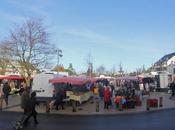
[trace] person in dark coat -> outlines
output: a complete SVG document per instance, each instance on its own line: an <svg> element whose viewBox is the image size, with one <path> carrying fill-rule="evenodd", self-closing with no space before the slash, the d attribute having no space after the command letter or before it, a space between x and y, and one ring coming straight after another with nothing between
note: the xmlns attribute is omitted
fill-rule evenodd
<svg viewBox="0 0 175 130"><path fill-rule="evenodd" d="M63 111L64 107L63 104L64 104L63 100L65 96L64 92L61 88L57 93L56 96L56 100L54 104L56 107L55 109L58 110L58 107L61 105Z"/></svg>
<svg viewBox="0 0 175 130"><path fill-rule="evenodd" d="M174 81L170 83L170 87L171 91L172 91L171 96L170 98L174 97L175 93L175 81Z"/></svg>
<svg viewBox="0 0 175 130"><path fill-rule="evenodd" d="M37 103L36 98L36 92L32 92L31 95L31 97L29 101L30 105L29 103L29 114L28 112L29 115L26 120L27 123L30 118L31 117L33 116L34 122L34 124L38 124L37 117L37 113L35 107Z"/></svg>
<svg viewBox="0 0 175 130"><path fill-rule="evenodd" d="M18 92L20 96L21 96L24 90L24 83L21 83L20 87Z"/></svg>
<svg viewBox="0 0 175 130"><path fill-rule="evenodd" d="M25 85L24 90L21 96L21 107L24 111L24 114L27 114L29 111L30 105L29 107L30 102L29 104L30 100L29 91L27 87Z"/></svg>
<svg viewBox="0 0 175 130"><path fill-rule="evenodd" d="M10 86L9 86L8 82L6 82L3 87L4 98L5 100L6 105L8 105L8 97L11 90Z"/></svg>
<svg viewBox="0 0 175 130"><path fill-rule="evenodd" d="M99 95L102 100L104 96L104 94L105 89L102 84L103 83L99 83Z"/></svg>

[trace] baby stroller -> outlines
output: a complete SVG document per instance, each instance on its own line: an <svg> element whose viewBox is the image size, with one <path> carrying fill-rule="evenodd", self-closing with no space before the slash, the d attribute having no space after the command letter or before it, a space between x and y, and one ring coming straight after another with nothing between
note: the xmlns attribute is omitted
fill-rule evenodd
<svg viewBox="0 0 175 130"><path fill-rule="evenodd" d="M31 112L24 114L20 120L15 122L15 124L13 126L14 129L17 130L22 129L26 124L27 126L27 121L31 114Z"/></svg>

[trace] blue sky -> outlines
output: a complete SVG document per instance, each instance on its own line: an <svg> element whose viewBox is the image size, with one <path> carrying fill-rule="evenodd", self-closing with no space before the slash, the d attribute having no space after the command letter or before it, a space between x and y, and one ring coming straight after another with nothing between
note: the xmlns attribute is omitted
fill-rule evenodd
<svg viewBox="0 0 175 130"><path fill-rule="evenodd" d="M3 40L7 36L10 29L13 28L15 24L19 24L27 18L31 17L42 18L44 19L44 23L48 26L48 30L50 34L51 43L54 43L55 45L63 50L63 57L61 60L62 64L67 67L71 62L76 70L80 72L87 70L87 64L88 54L91 54L95 70L99 65L104 65L109 70L114 67L118 70L121 61L124 71L133 71L142 66L149 67L160 58L164 55L175 51L175 10L175 0L24 0L1 0L0 9L0 40Z"/></svg>

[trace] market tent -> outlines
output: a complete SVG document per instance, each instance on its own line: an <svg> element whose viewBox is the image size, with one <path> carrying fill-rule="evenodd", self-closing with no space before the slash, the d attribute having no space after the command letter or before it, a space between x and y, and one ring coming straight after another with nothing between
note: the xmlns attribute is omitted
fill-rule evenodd
<svg viewBox="0 0 175 130"><path fill-rule="evenodd" d="M145 83L154 83L154 79L151 77L139 77L139 81Z"/></svg>
<svg viewBox="0 0 175 130"><path fill-rule="evenodd" d="M52 79L51 80L50 78L49 83L69 83L73 85L82 85L88 82L89 80L90 79L79 77L57 77Z"/></svg>
<svg viewBox="0 0 175 130"><path fill-rule="evenodd" d="M95 83L100 79L98 78L94 77L90 79L91 83Z"/></svg>

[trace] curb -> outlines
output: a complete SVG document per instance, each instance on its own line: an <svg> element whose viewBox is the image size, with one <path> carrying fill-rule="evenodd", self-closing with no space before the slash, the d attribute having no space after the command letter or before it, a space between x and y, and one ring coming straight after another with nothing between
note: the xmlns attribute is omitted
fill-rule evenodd
<svg viewBox="0 0 175 130"><path fill-rule="evenodd" d="M45 115L51 115L66 116L83 116L81 117L85 116L89 117L87 116L121 116L132 115L136 115L148 113L154 113L161 112L169 110L175 110L175 106L174 108L169 108L161 109L146 111L132 112L118 113L103 113L97 114L99 113L85 114L65 114L57 113L59 114L53 113L40 113L38 114Z"/></svg>
<svg viewBox="0 0 175 130"><path fill-rule="evenodd" d="M8 106L1 109L4 110L15 107L20 106L20 104L15 104L17 105Z"/></svg>
<svg viewBox="0 0 175 130"><path fill-rule="evenodd" d="M65 114L57 113L59 114L55 113L37 113L40 115L55 116L73 116L77 117L79 116L83 117L84 115L84 117L95 116L100 116L98 117L103 116L119 116L134 115L138 115L148 113L153 114L151 113L156 113L165 111L169 110L172 111L170 110L175 110L175 107L173 108L157 109L148 111L144 110L146 111L133 112L119 113L103 113L97 114L99 113L85 114L77 114L79 113L75 114ZM1 114L1 112L6 113L24 113L20 111L2 111L4 110L0 111Z"/></svg>

